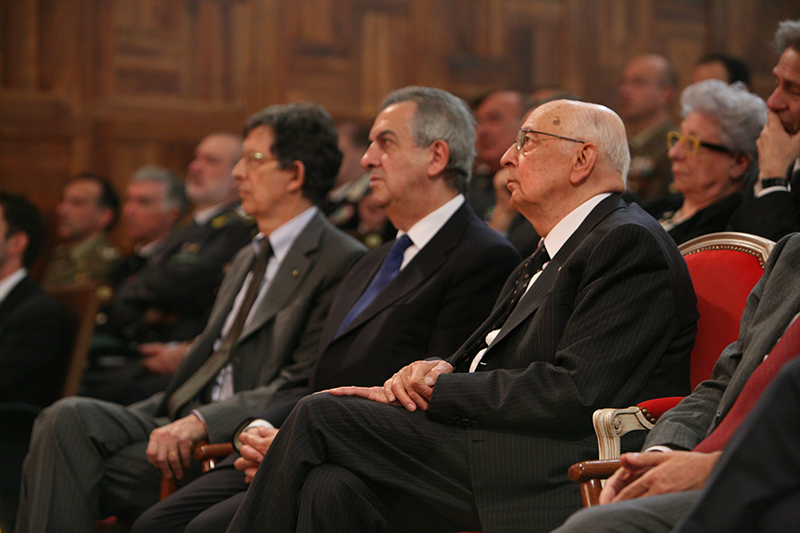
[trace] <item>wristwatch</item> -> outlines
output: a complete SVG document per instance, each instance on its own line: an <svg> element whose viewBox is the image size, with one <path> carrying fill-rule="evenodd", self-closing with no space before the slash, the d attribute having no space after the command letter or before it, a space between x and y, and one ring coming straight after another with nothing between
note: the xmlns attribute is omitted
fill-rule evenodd
<svg viewBox="0 0 800 533"><path fill-rule="evenodd" d="M785 178L775 177L777 178L767 178L761 180L761 186L762 190L772 187L777 187L779 186L784 188L788 188L788 180Z"/></svg>

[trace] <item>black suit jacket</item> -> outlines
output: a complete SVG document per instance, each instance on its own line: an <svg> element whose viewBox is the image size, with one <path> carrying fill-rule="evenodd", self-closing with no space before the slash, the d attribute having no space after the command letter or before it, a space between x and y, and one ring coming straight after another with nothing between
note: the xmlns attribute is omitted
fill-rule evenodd
<svg viewBox="0 0 800 533"><path fill-rule="evenodd" d="M520 263L520 257L508 241L484 224L465 202L439 231L367 308L348 325L339 336L335 334L344 317L369 284L392 244L387 243L365 255L350 269L337 290L322 332L316 366L311 374L310 384L299 380L281 391L260 416L279 426L300 398L315 391L346 385L379 385L406 364L429 357L444 358L452 354L487 316L507 276Z"/></svg>
<svg viewBox="0 0 800 533"><path fill-rule="evenodd" d="M27 275L17 284L0 304L0 402L23 402L46 407L59 396L64 377L67 334L65 318L59 306Z"/></svg>
<svg viewBox="0 0 800 533"><path fill-rule="evenodd" d="M800 173L792 174L794 162L788 170L786 178L790 180L791 191L779 191L770 193L758 198L754 197L753 190L753 185L758 178L757 173L744 185L744 198L742 204L732 215L729 224L729 230L759 235L776 242L789 233L800 231Z"/></svg>
<svg viewBox="0 0 800 533"><path fill-rule="evenodd" d="M596 441L591 421L593 410L602 407L625 407L649 398L685 394L689 391L688 360L696 330L696 300L686 265L674 242L653 218L635 204L629 206L615 193L601 202L560 249L506 321L475 374L465 373L476 347L503 306L497 305L489 318L450 360L458 372L439 376L427 416L439 423L464 426L471 480L481 522L486 531L550 531L581 505L577 485L567 480L566 471L573 462L597 457ZM504 302L517 276L513 273L497 302Z"/></svg>

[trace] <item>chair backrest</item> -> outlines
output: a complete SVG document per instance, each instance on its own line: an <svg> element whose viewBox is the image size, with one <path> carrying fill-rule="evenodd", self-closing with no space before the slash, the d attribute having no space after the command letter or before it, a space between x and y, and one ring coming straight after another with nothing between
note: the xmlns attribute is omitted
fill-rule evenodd
<svg viewBox="0 0 800 533"><path fill-rule="evenodd" d="M692 389L711 376L712 369L723 349L738 338L740 318L745 307L747 297L755 284L763 274L765 263L774 245L771 240L748 234L729 232L722 232L701 236L682 244L679 248L687 263L697 297L697 307L699 314L698 327L695 345L691 355L691 368L690 379Z"/></svg>
<svg viewBox="0 0 800 533"><path fill-rule="evenodd" d="M60 396L69 396L77 394L86 364L92 336L94 332L96 316L99 310L100 302L97 282L85 283L44 287L48 294L60 305L67 315L71 334L71 347L67 363L64 384Z"/></svg>

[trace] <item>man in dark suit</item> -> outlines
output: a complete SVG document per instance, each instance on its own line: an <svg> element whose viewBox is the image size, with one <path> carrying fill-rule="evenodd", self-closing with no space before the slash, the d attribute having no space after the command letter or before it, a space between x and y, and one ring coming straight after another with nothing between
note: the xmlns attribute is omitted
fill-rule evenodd
<svg viewBox="0 0 800 533"><path fill-rule="evenodd" d="M30 434L31 422L35 412L57 398L62 388L65 369L67 332L65 319L59 307L26 273L43 247L45 235L44 223L36 207L23 196L0 191L0 416L3 428L0 437L0 529L13 530L20 484L19 480L21 467Z"/></svg>
<svg viewBox="0 0 800 533"><path fill-rule="evenodd" d="M472 166L474 138L473 119L465 103L443 90L412 87L393 92L386 98L370 134L372 142L360 161L370 174L375 198L400 232L400 238L366 254L350 270L338 288L322 332L316 366L309 376L277 394L259 417L263 422L240 437L248 460L238 461L240 469L254 468L298 398L328 388L350 384L367 385L382 383L403 366L424 357L443 358L453 353L486 317L508 274L519 264L519 256L510 244L486 226L466 203L462 193ZM244 474L232 468L233 457L224 464L153 507L137 520L133 531L225 531L247 487ZM357 304L405 234L413 243L404 252L400 271L368 305ZM419 128L422 121L433 126L433 134ZM430 159L417 157L429 151L434 157ZM362 308L361 312L350 314L353 308ZM186 526L202 510L202 514Z"/></svg>
<svg viewBox="0 0 800 533"><path fill-rule="evenodd" d="M192 445L203 438L211 442L230 441L240 419L255 415L279 386L312 366L322 325L336 287L349 266L366 250L357 242L329 225L316 207L332 186L341 158L333 122L325 110L313 103L268 107L247 119L243 156L234 169L244 210L255 218L260 230L253 243L239 251L222 285L206 328L187 354L164 393L160 393L128 408L94 399L69 398L56 403L38 417L23 471L23 487L16 531L83 532L93 529L95 519L111 514L130 519L157 501L160 476L183 479L189 464Z"/></svg>
<svg viewBox="0 0 800 533"><path fill-rule="evenodd" d="M590 418L594 408L606 405L630 405L646 398L688 390L688 358L696 328L695 300L688 271L672 240L648 214L622 200L629 160L624 128L618 116L603 106L560 100L541 105L525 121L516 142L505 154L513 205L529 219L544 243L508 280L490 316L455 354L447 360L417 361L398 372L381 387L349 387L303 398L286 421L261 465L228 531L357 531L395 529L422 531L484 530L489 531L542 531L554 526L579 505L578 489L566 479L566 468L577 459L596 456L596 443Z"/></svg>
<svg viewBox="0 0 800 533"><path fill-rule="evenodd" d="M22 196L0 191L0 402L22 402L44 407L56 399L61 388L65 366L66 323L59 307L28 275L27 269L34 263L44 244L44 224L37 208Z"/></svg>
<svg viewBox="0 0 800 533"><path fill-rule="evenodd" d="M745 184L743 204L732 215L729 225L731 230L757 234L776 241L788 233L800 231L800 20L792 21L787 20L780 23L775 35L775 49L781 53L778 63L773 70L775 78L775 89L767 100L768 112L767 122L758 141L758 155L759 173L754 184Z"/></svg>
<svg viewBox="0 0 800 533"><path fill-rule="evenodd" d="M623 466L607 482L600 499L602 505L589 508L577 513L559 529L559 533L576 532L668 532L697 500L704 484L726 446L724 440L711 447L713 440L705 439L717 429L729 424L730 416L751 380L768 360L777 361L777 354L773 350L790 326L800 326L795 319L800 309L800 289L796 282L800 260L800 235L791 235L780 241L773 249L763 275L752 291L741 319L739 338L722 352L714 368L711 379L702 383L684 400L661 417L646 439L643 453L622 455ZM798 356L796 344L792 356ZM769 382L759 376L756 381ZM753 487L739 487L747 491Z"/></svg>

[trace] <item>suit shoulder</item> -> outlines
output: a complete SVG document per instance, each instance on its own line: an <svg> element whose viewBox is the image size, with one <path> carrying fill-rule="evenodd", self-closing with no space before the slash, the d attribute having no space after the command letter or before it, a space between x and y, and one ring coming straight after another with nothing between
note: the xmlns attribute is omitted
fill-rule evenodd
<svg viewBox="0 0 800 533"><path fill-rule="evenodd" d="M321 246L331 253L341 255L344 257L348 257L350 262L367 252L367 249L361 242L325 221L321 235Z"/></svg>

